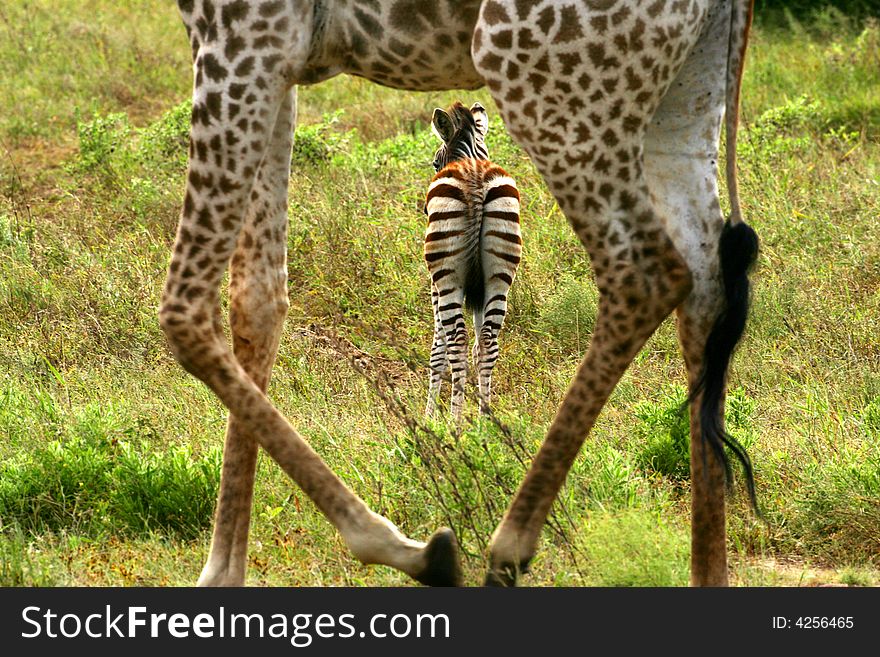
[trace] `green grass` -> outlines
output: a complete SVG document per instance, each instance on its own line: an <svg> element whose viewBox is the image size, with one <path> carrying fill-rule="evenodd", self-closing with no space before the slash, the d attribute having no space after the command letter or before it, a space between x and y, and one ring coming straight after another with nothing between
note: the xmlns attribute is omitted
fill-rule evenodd
<svg viewBox="0 0 880 657"><path fill-rule="evenodd" d="M189 80L188 47L172 2L14 2L0 11L0 367L0 585L192 584L206 554L226 414L217 399L173 362L157 324L156 310L180 204L185 167ZM598 300L588 260L530 162L508 137L486 92L419 94L398 93L351 77L301 89L290 198L289 281L291 308L269 395L331 467L371 505L418 539L444 523L455 528L463 544L468 581L481 579L488 538L542 439L592 333ZM762 240L750 326L731 373L728 425L751 452L766 525L755 521L740 490L730 501L730 545L734 580L740 584L877 583L880 551L880 79L880 27L825 11L803 24L787 19L757 24L745 79L739 161L744 210ZM527 583L539 585L684 585L687 581L689 492L683 369L672 320L663 324L620 382L577 460L555 507ZM495 378L496 418L479 420L471 398L464 432L422 420L432 324L427 276L421 256L424 217L420 210L435 143L427 125L433 108L458 99L483 102L493 116L488 141L493 157L516 177L523 197L524 260L514 285ZM324 518L272 462L261 456L255 500L248 583L283 585L403 585L405 578L389 569L356 564Z"/></svg>
<svg viewBox="0 0 880 657"><path fill-rule="evenodd" d="M586 525L579 537L584 546L586 567L590 580L599 586L687 586L689 579L689 532L687 526L680 523L680 518L673 519L679 526L668 526L669 518L642 509L618 514L607 514L598 516Z"/></svg>
<svg viewBox="0 0 880 657"><path fill-rule="evenodd" d="M5 391L3 424L10 438L27 435L34 421L40 422L59 438L12 458L0 465L0 517L5 525L12 525L33 533L65 531L87 535L162 532L182 538L195 538L210 524L219 482L220 449L212 448L204 457L195 459L187 446L172 446L163 451L156 451L157 433L148 418L128 418L124 409L90 404L74 415L43 397L34 405L19 390L9 387Z"/></svg>
<svg viewBox="0 0 880 657"><path fill-rule="evenodd" d="M0 13L0 93L6 106L15 111L4 111L0 121L0 132L11 141L39 138L67 139L75 127L76 112L103 113L122 108L139 118L150 117L165 107L169 99L185 95L190 87L186 74L189 67L189 55L186 37L176 17L176 6L167 2L111 2L68 0L29 2L17 0L4 3Z"/></svg>

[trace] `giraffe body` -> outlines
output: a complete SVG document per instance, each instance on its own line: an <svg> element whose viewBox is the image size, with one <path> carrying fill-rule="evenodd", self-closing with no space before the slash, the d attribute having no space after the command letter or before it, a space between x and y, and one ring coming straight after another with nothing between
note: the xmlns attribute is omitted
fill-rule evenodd
<svg viewBox="0 0 880 657"><path fill-rule="evenodd" d="M173 352L184 367L212 388L230 411L220 494L211 551L199 584L243 584L256 452L262 446L328 517L358 560L392 566L427 584L460 583L455 541L449 530L439 530L426 544L410 539L363 503L323 463L265 396L287 306L286 255L287 188L297 85L314 83L345 72L401 89L428 90L488 86L511 133L533 160L590 256L600 294L599 313L591 344L537 456L491 541L488 583L513 584L534 553L542 524L576 454L620 376L662 320L675 309L692 393L692 583L714 585L727 583L724 506L725 464L719 431L723 385L731 344L714 369L711 345L730 319L732 289L741 301L749 254L727 256L737 265L721 264L718 247L748 229L741 221L735 175L735 131L739 86L751 5L750 0L178 0L191 42L194 66L193 119L187 188L159 316ZM718 138L723 115L728 123L728 181L732 210L724 233L717 184ZM230 318L234 350L224 342L218 291L226 267L230 266Z"/></svg>

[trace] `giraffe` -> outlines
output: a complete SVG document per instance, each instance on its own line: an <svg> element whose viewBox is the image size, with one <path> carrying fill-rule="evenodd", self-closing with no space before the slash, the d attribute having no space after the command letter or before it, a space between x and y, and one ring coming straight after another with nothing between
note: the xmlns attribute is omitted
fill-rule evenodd
<svg viewBox="0 0 880 657"><path fill-rule="evenodd" d="M268 400L266 393L288 305L286 261L287 194L297 85L317 83L344 72L395 88L422 91L488 87L508 129L532 159L590 256L600 294L599 314L591 343L536 457L490 542L487 584L514 585L536 551L539 533L568 469L617 381L660 322L675 309L691 392L692 539L691 584L727 585L724 484L727 465L721 406L728 359L742 329L749 283L744 275L757 247L753 231L742 221L735 176L735 134L740 80L752 0L177 0L193 55L193 108L186 190L158 316L173 355L187 371L207 384L229 410L219 496L210 550L198 585L244 584L256 457L261 446L324 513L358 561L389 565L428 585L456 585L462 582L456 539L450 529L440 528L424 543L408 537L349 490ZM717 159L722 116L728 129L727 173L732 211L725 223L718 200ZM232 349L223 336L218 288L228 265Z"/></svg>

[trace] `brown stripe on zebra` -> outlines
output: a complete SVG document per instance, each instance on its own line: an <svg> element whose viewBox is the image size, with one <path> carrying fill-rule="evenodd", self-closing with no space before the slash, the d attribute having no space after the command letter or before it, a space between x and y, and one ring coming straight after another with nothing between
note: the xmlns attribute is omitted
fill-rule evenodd
<svg viewBox="0 0 880 657"><path fill-rule="evenodd" d="M443 240L448 238L460 236L465 231L459 230L445 231L439 231L428 232L424 240L427 242Z"/></svg>
<svg viewBox="0 0 880 657"><path fill-rule="evenodd" d="M519 214L515 212L493 211L486 211L483 216L486 218L494 218L514 222L519 222Z"/></svg>
<svg viewBox="0 0 880 657"><path fill-rule="evenodd" d="M446 268L447 269L441 269L437 270L432 273L432 280L435 285L439 280L451 274L455 273L455 270Z"/></svg>
<svg viewBox="0 0 880 657"><path fill-rule="evenodd" d="M491 188L483 199L483 204L487 205L499 198L506 197L514 197L519 200L519 194L517 189L511 185L504 184L506 185L501 185Z"/></svg>
<svg viewBox="0 0 880 657"><path fill-rule="evenodd" d="M467 200L462 189L460 187L447 183L444 183L430 187L427 198L428 203L433 199L439 197L452 198L466 204Z"/></svg>
<svg viewBox="0 0 880 657"><path fill-rule="evenodd" d="M451 251L425 251L425 259L428 263L445 258L452 257L461 253L466 249L466 245Z"/></svg>
<svg viewBox="0 0 880 657"><path fill-rule="evenodd" d="M437 221L441 221L446 220L453 219L464 216L466 210L462 209L457 211L440 211L429 213L429 223Z"/></svg>
<svg viewBox="0 0 880 657"><path fill-rule="evenodd" d="M489 230L484 233L484 237L497 237L501 239L509 242L518 244L522 245L522 240L519 234L514 233L510 233L493 230Z"/></svg>
<svg viewBox="0 0 880 657"><path fill-rule="evenodd" d="M521 258L518 256L504 252L500 252L493 249L486 249L486 252L492 255L512 263L515 264L519 264Z"/></svg>

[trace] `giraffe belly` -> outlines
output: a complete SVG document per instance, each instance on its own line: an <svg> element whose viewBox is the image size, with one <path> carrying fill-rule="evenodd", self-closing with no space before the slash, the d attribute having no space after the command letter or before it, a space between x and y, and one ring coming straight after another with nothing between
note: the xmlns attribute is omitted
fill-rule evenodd
<svg viewBox="0 0 880 657"><path fill-rule="evenodd" d="M412 91L438 91L456 89L471 90L481 88L484 84L482 79L473 68L469 52L465 52L467 59L465 64L462 60L447 63L439 62L430 62L415 68L412 73L406 74L386 71L383 67L376 68L370 67L358 67L344 72L368 79L381 85L397 89Z"/></svg>
<svg viewBox="0 0 880 657"><path fill-rule="evenodd" d="M693 272L715 271L717 256L717 243L723 221L719 200L718 179L719 140L725 107L726 73L730 2L713 3L707 14L700 37L666 93L647 130L644 143L645 176L651 195L652 202L674 244Z"/></svg>
<svg viewBox="0 0 880 657"><path fill-rule="evenodd" d="M312 60L323 73L318 77L325 78L334 73L350 73L393 88L424 91L454 89L476 89L484 84L472 63L471 46L480 0L467 0L451 3L442 3L435 0L377 0L352 7L342 3L327 3L327 13L318 16L316 25L320 30L319 40L312 54Z"/></svg>

